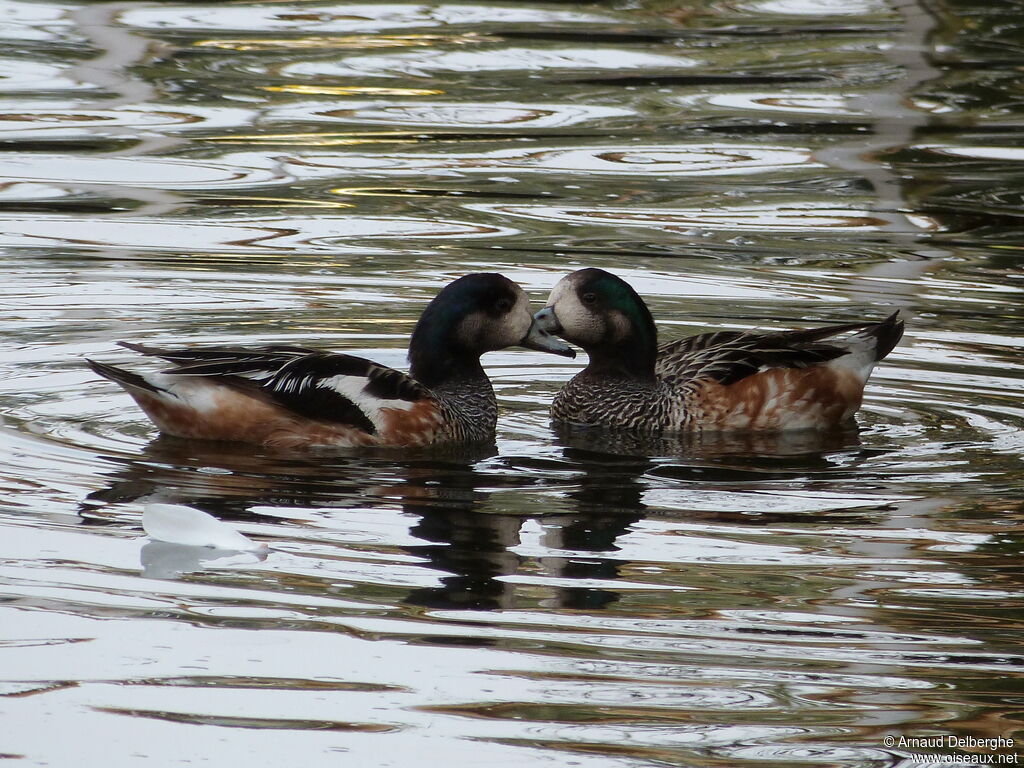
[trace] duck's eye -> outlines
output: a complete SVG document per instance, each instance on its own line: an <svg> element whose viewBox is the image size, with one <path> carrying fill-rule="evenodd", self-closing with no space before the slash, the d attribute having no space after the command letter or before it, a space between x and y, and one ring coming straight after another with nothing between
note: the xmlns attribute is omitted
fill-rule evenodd
<svg viewBox="0 0 1024 768"><path fill-rule="evenodd" d="M513 303L511 299L504 298L498 300L495 305L498 311L502 313L506 313L512 309Z"/></svg>
<svg viewBox="0 0 1024 768"><path fill-rule="evenodd" d="M597 301L597 297L595 293L589 292L583 294L581 298L584 304L592 304Z"/></svg>

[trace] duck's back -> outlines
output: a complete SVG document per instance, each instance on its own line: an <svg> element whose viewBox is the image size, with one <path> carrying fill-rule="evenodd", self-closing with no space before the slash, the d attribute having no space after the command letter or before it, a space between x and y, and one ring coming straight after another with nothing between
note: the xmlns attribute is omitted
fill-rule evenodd
<svg viewBox="0 0 1024 768"><path fill-rule="evenodd" d="M862 323L776 333L719 332L694 336L660 345L652 377L613 376L586 370L579 374L557 394L551 410L555 421L657 432L824 430L848 423L861 405L864 386L875 364L892 350L902 334L903 325L894 315L880 323Z"/></svg>
<svg viewBox="0 0 1024 768"><path fill-rule="evenodd" d="M660 346L655 371L671 404L664 428L676 430L745 430L768 431L831 428L849 422L861 405L864 387L876 363L892 350L904 331L895 314L880 323L860 323L774 333L722 332L703 334Z"/></svg>
<svg viewBox="0 0 1024 768"><path fill-rule="evenodd" d="M451 423L450 409L442 398L401 372L359 357L298 347L163 349L133 344L122 344L130 349L175 363L174 368L143 375L90 360L90 364L97 373L122 385L164 433L181 437L252 443L274 448L339 447L386 445L413 446L461 438L462 426Z"/></svg>

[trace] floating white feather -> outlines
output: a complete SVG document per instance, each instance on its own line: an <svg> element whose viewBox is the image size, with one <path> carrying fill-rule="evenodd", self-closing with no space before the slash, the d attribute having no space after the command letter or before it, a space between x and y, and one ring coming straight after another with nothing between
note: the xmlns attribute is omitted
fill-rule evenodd
<svg viewBox="0 0 1024 768"><path fill-rule="evenodd" d="M268 548L265 544L254 542L225 523L202 511L182 505L161 503L150 503L143 509L142 522L144 531L154 540L182 545L204 547L236 551L261 551Z"/></svg>

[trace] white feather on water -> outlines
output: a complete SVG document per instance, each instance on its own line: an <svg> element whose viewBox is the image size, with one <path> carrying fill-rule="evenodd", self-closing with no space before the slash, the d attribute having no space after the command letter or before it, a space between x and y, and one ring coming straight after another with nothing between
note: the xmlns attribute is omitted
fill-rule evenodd
<svg viewBox="0 0 1024 768"><path fill-rule="evenodd" d="M160 503L151 503L145 507L142 517L143 530L154 540L188 546L206 547L234 551L263 551L268 548L265 544L254 542L225 523L202 511L183 505Z"/></svg>

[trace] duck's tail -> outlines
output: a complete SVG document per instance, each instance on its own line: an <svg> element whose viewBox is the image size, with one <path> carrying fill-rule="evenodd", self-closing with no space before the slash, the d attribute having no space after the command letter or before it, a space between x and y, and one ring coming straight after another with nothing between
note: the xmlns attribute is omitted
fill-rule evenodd
<svg viewBox="0 0 1024 768"><path fill-rule="evenodd" d="M835 368L852 370L862 382L866 382L876 364L890 353L898 343L904 331L904 323L898 319L898 310L881 322L866 325L861 330L846 338L835 342L834 346L845 350L846 354L836 358L829 364Z"/></svg>
<svg viewBox="0 0 1024 768"><path fill-rule="evenodd" d="M86 362L94 372L103 377L111 380L120 385L130 393L143 392L150 394L168 394L166 390L158 386L139 374L107 364L86 358Z"/></svg>
<svg viewBox="0 0 1024 768"><path fill-rule="evenodd" d="M904 323L899 317L898 309L884 320L868 327L856 334L853 338L874 339L874 358L875 362L882 360L896 347L904 332Z"/></svg>

